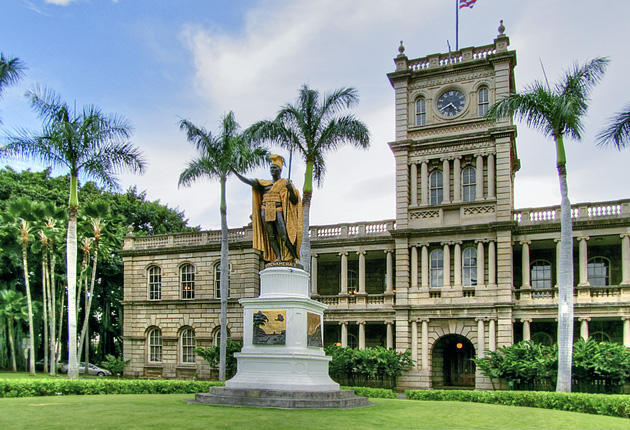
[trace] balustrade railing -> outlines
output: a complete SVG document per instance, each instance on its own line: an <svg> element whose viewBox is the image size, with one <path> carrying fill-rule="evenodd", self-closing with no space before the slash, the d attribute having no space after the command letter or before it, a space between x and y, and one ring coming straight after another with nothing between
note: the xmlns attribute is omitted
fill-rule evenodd
<svg viewBox="0 0 630 430"><path fill-rule="evenodd" d="M618 217L630 217L630 200L616 200L618 201L573 204L571 208L571 217L576 221L581 221L595 218ZM561 211L560 206L552 206L550 207L518 209L513 211L513 220L520 225L529 225L551 223L560 223Z"/></svg>
<svg viewBox="0 0 630 430"><path fill-rule="evenodd" d="M483 59L487 58L490 55L497 53L496 45L492 44L478 47L472 47L464 48L460 50L447 53L435 54L420 58L412 59L408 59L406 63L407 70L418 71L438 67Z"/></svg>

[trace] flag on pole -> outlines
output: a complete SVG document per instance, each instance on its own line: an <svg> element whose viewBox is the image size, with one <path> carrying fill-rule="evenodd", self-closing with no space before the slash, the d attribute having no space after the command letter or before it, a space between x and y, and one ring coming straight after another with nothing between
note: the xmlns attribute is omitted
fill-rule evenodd
<svg viewBox="0 0 630 430"><path fill-rule="evenodd" d="M476 0L459 0L459 9L466 8L464 7L473 8L475 3L476 3Z"/></svg>

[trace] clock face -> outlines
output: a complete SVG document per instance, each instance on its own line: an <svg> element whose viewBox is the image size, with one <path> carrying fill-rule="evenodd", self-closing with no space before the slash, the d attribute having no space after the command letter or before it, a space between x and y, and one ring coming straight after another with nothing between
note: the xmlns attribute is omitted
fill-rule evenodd
<svg viewBox="0 0 630 430"><path fill-rule="evenodd" d="M462 111L465 105L465 97L463 93L457 90L448 90L441 95L438 99L437 104L438 109L441 114L447 117L452 117L456 115Z"/></svg>

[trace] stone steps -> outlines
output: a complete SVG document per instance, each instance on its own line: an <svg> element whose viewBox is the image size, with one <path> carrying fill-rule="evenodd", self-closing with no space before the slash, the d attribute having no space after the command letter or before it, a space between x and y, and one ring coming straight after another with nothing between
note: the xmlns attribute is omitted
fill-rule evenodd
<svg viewBox="0 0 630 430"><path fill-rule="evenodd" d="M295 409L306 408L318 409L329 408L339 408L343 409L370 406L371 404L366 397L357 397L352 390L322 391L324 392L308 391L270 390L234 389L223 387L212 387L210 393L197 393L194 402L213 405L242 406Z"/></svg>

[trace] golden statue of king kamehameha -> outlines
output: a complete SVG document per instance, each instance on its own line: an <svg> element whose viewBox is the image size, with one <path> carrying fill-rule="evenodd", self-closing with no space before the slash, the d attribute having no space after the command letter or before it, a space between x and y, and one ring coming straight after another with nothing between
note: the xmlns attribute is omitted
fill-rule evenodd
<svg viewBox="0 0 630 430"><path fill-rule="evenodd" d="M252 186L252 213L253 235L253 248L263 252L263 261L268 262L274 262L297 263L299 259L299 251L302 239L302 205L299 193L290 181L281 177L284 160L280 155L270 155L270 169L272 180L256 179L249 179L234 171L237 177L243 182Z"/></svg>

